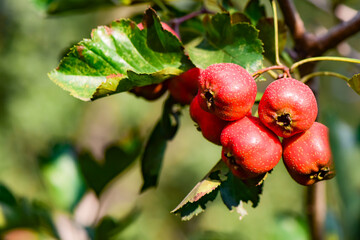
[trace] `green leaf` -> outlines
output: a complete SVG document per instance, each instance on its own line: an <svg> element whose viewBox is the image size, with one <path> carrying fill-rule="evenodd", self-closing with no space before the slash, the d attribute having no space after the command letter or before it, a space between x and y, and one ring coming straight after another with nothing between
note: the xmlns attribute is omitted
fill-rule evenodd
<svg viewBox="0 0 360 240"><path fill-rule="evenodd" d="M97 240L112 239L122 232L124 230L130 225L139 217L140 213L139 209L134 209L131 211L125 216L121 219L116 219L110 216L105 216L105 217L101 219L100 223L96 226L94 236L95 237L91 239Z"/></svg>
<svg viewBox="0 0 360 240"><path fill-rule="evenodd" d="M179 124L179 118L180 112L174 110L174 105L175 103L171 97L165 101L163 111L161 118L157 123L154 128L145 147L145 149L141 161L141 167L144 183L141 189L141 193L142 192L151 187L155 187L157 185L158 179L162 164L165 151L167 145L167 141L171 140L175 135L177 131Z"/></svg>
<svg viewBox="0 0 360 240"><path fill-rule="evenodd" d="M93 189L98 196L99 196L104 188L110 181L129 167L136 159L139 154L141 147L141 143L140 139L136 135L133 138L129 140L131 143L129 147L126 143L123 143L111 146L107 149L105 153L105 157L103 162L97 161L89 152L84 152L79 155L79 160L82 171L83 174L89 187Z"/></svg>
<svg viewBox="0 0 360 240"><path fill-rule="evenodd" d="M252 25L253 23L254 27L261 18L266 16L265 8L264 5L260 4L260 1L258 0L250 0L246 6L244 11L246 15L250 18Z"/></svg>
<svg viewBox="0 0 360 240"><path fill-rule="evenodd" d="M240 215L240 219L247 214L246 210L243 207L243 202L251 201L254 208L258 205L260 199L260 195L262 192L262 188L263 184L262 183L258 185L250 183L246 184L240 179L235 177L230 171L227 176L227 180L222 183L220 187L220 192L223 202L227 206L229 210L233 210L234 207Z"/></svg>
<svg viewBox="0 0 360 240"><path fill-rule="evenodd" d="M46 10L47 14L48 14L52 15L75 10L85 10L94 8L102 6L114 6L122 4L127 5L132 3L134 1L130 0L33 0L37 6L41 8Z"/></svg>
<svg viewBox="0 0 360 240"><path fill-rule="evenodd" d="M276 225L277 227L272 230L270 239L279 240L293 239L296 240L304 240L311 239L307 221L302 217L290 212L288 213L281 213L276 215L275 218Z"/></svg>
<svg viewBox="0 0 360 240"><path fill-rule="evenodd" d="M5 204L10 206L14 206L16 203L17 202L16 199L10 190L5 186L1 184L0 185L0 204Z"/></svg>
<svg viewBox="0 0 360 240"><path fill-rule="evenodd" d="M355 75L350 79L348 80L348 84L356 93L360 95L360 73Z"/></svg>
<svg viewBox="0 0 360 240"><path fill-rule="evenodd" d="M81 199L86 190L86 185L81 172L75 150L70 144L64 143L58 143L52 147L51 151L45 156L39 157L41 171L46 188L50 196L52 203L58 208L64 210L72 211Z"/></svg>
<svg viewBox="0 0 360 240"><path fill-rule="evenodd" d="M189 220L193 217L196 216L205 210L207 202L212 201L216 198L219 188L219 187L226 178L226 174L230 171L222 160L220 160L210 171L190 192L174 210L172 210L172 213L180 215L182 220Z"/></svg>
<svg viewBox="0 0 360 240"><path fill-rule="evenodd" d="M110 26L101 26L93 30L91 35L91 39L85 39L73 47L57 68L49 73L49 78L65 90L69 91L73 96L83 100L90 100L121 92L127 91L136 86L143 86L161 82L169 78L180 74L193 66L188 57L184 54L182 45L176 36L167 31L163 30L159 19L154 10L150 8L145 12L143 22L144 30L140 30L133 21L126 19L122 19L112 22Z"/></svg>
<svg viewBox="0 0 360 240"><path fill-rule="evenodd" d="M274 30L274 22L272 18L261 18L258 22L256 26L259 31L259 38L261 39L264 44L264 56L273 63L275 63L275 44L274 35L275 37ZM279 53L283 52L284 49L286 44L287 38L287 28L284 22L280 20L278 22L278 29L279 49Z"/></svg>
<svg viewBox="0 0 360 240"><path fill-rule="evenodd" d="M198 67L204 69L212 64L225 62L238 64L251 73L256 71L262 67L262 62L263 58L262 54L263 50L261 41L258 37L258 31L252 25L245 23L232 24L230 16L227 12L221 14L217 14L212 17L207 16L204 18L204 22L206 34L205 38L200 43L198 39L188 44L186 49L192 62Z"/></svg>

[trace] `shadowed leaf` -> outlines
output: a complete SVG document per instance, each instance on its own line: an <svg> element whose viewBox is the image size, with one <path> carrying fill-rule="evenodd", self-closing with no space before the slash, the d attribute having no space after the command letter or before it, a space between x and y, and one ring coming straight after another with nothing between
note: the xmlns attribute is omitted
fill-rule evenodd
<svg viewBox="0 0 360 240"><path fill-rule="evenodd" d="M252 184L245 184L240 178L235 177L230 171L227 176L227 180L222 183L220 187L220 193L223 201L229 210L233 210L234 207L240 215L240 219L247 214L246 210L243 207L243 202L251 201L254 208L258 205L260 199L260 195L262 192L262 188L263 184L258 185Z"/></svg>
<svg viewBox="0 0 360 240"><path fill-rule="evenodd" d="M15 205L16 203L16 199L10 190L5 186L1 184L0 185L0 204L5 204L11 206Z"/></svg>
<svg viewBox="0 0 360 240"><path fill-rule="evenodd" d="M251 25L247 23L243 23L231 24L230 14L222 13L212 17L206 16L204 20L206 35L202 41L197 40L190 43L186 49L192 61L197 67L205 69L207 67L212 64L219 63L234 63L243 67L251 73L254 72L262 67L263 55L262 43L258 37L258 31Z"/></svg>
<svg viewBox="0 0 360 240"><path fill-rule="evenodd" d="M261 18L266 16L265 8L262 4L261 5L259 0L250 0L246 6L245 9L245 13L250 19L252 24L254 25L258 24L257 23Z"/></svg>
<svg viewBox="0 0 360 240"><path fill-rule="evenodd" d="M103 162L100 162L94 159L94 157L89 152L84 152L79 155L79 160L82 171L83 174L89 187L93 189L98 196L99 196L104 188L110 181L129 167L136 159L140 152L141 146L141 140L137 136L133 136L133 138L129 140L131 142L131 146L129 146L125 143L114 145L108 148L105 153L105 157Z"/></svg>
<svg viewBox="0 0 360 240"><path fill-rule="evenodd" d="M174 100L170 97L165 101L162 115L160 119L155 126L150 136L145 148L141 161L141 167L144 183L140 191L143 192L148 188L156 186L158 181L163 159L167 144L167 141L171 140L175 135L177 131L179 124L179 112L174 109Z"/></svg>
<svg viewBox="0 0 360 240"><path fill-rule="evenodd" d="M258 22L256 26L259 31L259 38L261 39L264 44L264 55L267 59L273 63L275 63L275 52L274 27L274 23L272 18L261 18ZM279 53L281 53L284 49L286 44L287 38L287 28L284 22L280 20L278 22L278 29L279 49Z"/></svg>

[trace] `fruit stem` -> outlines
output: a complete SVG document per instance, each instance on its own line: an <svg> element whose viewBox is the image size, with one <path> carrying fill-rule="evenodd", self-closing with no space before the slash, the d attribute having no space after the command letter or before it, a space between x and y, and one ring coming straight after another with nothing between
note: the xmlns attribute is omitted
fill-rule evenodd
<svg viewBox="0 0 360 240"><path fill-rule="evenodd" d="M344 57L328 56L322 56L318 57L313 57L304 59L300 61L294 63L290 68L290 72L293 72L294 70L295 69L301 65L305 64L306 63L318 61L335 61L344 62L355 63L360 64L360 60L358 59Z"/></svg>
<svg viewBox="0 0 360 240"><path fill-rule="evenodd" d="M333 72L324 71L322 72L316 72L309 74L305 76L300 79L301 82L305 83L312 78L318 76L330 76L337 77L346 81L347 82L350 80L345 76L341 74Z"/></svg>
<svg viewBox="0 0 360 240"><path fill-rule="evenodd" d="M275 61L278 66L282 65L280 61L279 54L279 48L278 31L278 23L277 8L275 0L272 0L273 17L274 19L274 34L275 40L274 38L275 44Z"/></svg>
<svg viewBox="0 0 360 240"><path fill-rule="evenodd" d="M266 72L270 72L272 70L282 70L284 72L283 75L285 77L291 77L290 72L288 67L283 65L275 65L277 66L272 66L265 68L259 70L253 74L252 73L252 77L255 79L257 78L262 74Z"/></svg>

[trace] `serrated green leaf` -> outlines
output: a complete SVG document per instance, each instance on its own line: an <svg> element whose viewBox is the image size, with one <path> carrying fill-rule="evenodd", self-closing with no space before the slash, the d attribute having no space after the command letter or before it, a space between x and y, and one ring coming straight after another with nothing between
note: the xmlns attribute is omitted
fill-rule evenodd
<svg viewBox="0 0 360 240"><path fill-rule="evenodd" d="M360 73L355 75L350 79L348 80L348 84L356 93L360 95Z"/></svg>
<svg viewBox="0 0 360 240"><path fill-rule="evenodd" d="M275 42L274 35L275 37L274 30L274 22L272 18L261 18L258 22L256 26L259 31L259 38L261 39L264 44L264 55L267 59L273 63L275 63ZM284 49L286 44L287 38L287 28L284 22L280 20L278 22L278 29L279 49L279 53L283 52Z"/></svg>
<svg viewBox="0 0 360 240"><path fill-rule="evenodd" d="M36 5L45 10L48 14L52 15L75 10L79 11L80 10L85 10L97 7L104 6L114 6L122 4L124 5L128 5L132 3L134 1L130 0L32 0L34 1Z"/></svg>
<svg viewBox="0 0 360 240"><path fill-rule="evenodd" d="M222 14L217 14L212 17L205 17L204 22L206 34L205 38L200 43L198 39L187 45L186 49L192 62L198 67L204 69L212 64L225 62L238 64L243 67L248 71L252 73L261 68L263 58L262 54L263 50L261 41L258 37L258 31L251 25L244 23L232 24L230 16L228 13L220 13Z"/></svg>
<svg viewBox="0 0 360 240"><path fill-rule="evenodd" d="M87 152L83 152L79 154L79 161L82 172L89 187L93 189L95 193L99 196L104 188L110 181L129 167L136 159L139 154L141 147L141 141L138 136L134 136L129 140L133 146L129 146L125 143L117 144L110 147L106 149L104 160L103 162L100 162L94 159L94 158L91 154Z"/></svg>
<svg viewBox="0 0 360 240"><path fill-rule="evenodd" d="M145 12L143 23L144 29L140 30L132 20L124 19L112 22L110 26L101 26L92 31L91 39L86 39L80 42L72 48L66 57L64 57L57 68L49 73L49 78L65 90L69 91L72 95L82 100L87 100L99 98L112 94L127 91L136 86L143 86L161 82L169 78L180 74L193 66L188 57L184 54L182 45L176 36L167 31L163 30L159 19L154 10L150 8Z"/></svg>
<svg viewBox="0 0 360 240"><path fill-rule="evenodd" d="M172 210L172 213L180 215L182 220L188 220L204 211L206 207L206 203L209 201L213 201L217 195L219 189L218 189L222 182L226 180L226 175L229 171L228 167L225 164L221 159L210 171L190 192L174 210Z"/></svg>
<svg viewBox="0 0 360 240"><path fill-rule="evenodd" d="M233 210L235 207L242 217L240 210L243 211L242 202L246 202L251 201L254 208L258 205L260 199L260 195L262 192L262 188L263 184L262 183L258 185L254 184L245 184L240 178L235 177L230 171L227 176L227 180L222 183L220 187L220 192L223 202L227 206L229 210Z"/></svg>
<svg viewBox="0 0 360 240"><path fill-rule="evenodd" d="M179 124L179 117L180 113L173 109L175 103L171 97L165 101L162 115L160 119L156 124L150 136L145 148L141 161L141 166L142 174L144 182L140 192L143 192L151 187L155 187L157 184L166 148L168 141L172 139L175 135L177 131Z"/></svg>
<svg viewBox="0 0 360 240"><path fill-rule="evenodd" d="M264 5L260 4L260 1L258 0L250 0L247 4L244 11L246 15L250 18L252 24L254 25L258 24L257 23L261 18L266 16L265 8Z"/></svg>

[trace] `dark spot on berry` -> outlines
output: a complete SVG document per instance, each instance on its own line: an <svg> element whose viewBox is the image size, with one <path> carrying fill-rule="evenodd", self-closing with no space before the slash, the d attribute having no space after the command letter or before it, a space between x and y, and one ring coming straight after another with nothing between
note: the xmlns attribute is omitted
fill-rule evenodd
<svg viewBox="0 0 360 240"><path fill-rule="evenodd" d="M286 113L284 114L283 114L277 117L276 122L278 125L282 126L287 127L291 125L291 118L290 114Z"/></svg>

